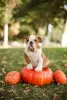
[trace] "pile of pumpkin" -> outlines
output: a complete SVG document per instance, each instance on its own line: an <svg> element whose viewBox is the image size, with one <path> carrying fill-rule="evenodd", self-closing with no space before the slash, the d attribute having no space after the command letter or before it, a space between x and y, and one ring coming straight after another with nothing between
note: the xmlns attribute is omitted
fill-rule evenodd
<svg viewBox="0 0 67 100"><path fill-rule="evenodd" d="M49 68L46 68L42 70L44 71L37 72L33 69L30 69L30 70L25 67L23 67L21 71L22 72L14 71L8 72L6 76L5 77L5 82L9 84L17 84L17 83L21 81L19 80L21 80L27 83L34 85L42 86L43 85L50 84L53 80L57 83L64 84L66 84L66 79L67 81L65 74L60 70L55 71L57 72L51 72L53 71Z"/></svg>

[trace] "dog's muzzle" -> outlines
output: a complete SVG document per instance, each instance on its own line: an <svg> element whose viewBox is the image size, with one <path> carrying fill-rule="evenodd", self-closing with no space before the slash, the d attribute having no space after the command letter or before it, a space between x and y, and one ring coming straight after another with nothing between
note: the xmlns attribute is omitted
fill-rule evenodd
<svg viewBox="0 0 67 100"><path fill-rule="evenodd" d="M28 50L34 52L33 42L31 41L30 40Z"/></svg>
<svg viewBox="0 0 67 100"><path fill-rule="evenodd" d="M34 50L33 46L29 46L28 49L29 50L33 52L34 52Z"/></svg>

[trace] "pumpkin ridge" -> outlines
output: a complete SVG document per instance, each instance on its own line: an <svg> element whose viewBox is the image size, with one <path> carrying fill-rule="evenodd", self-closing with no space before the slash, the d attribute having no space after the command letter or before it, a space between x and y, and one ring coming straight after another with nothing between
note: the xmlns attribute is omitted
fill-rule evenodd
<svg viewBox="0 0 67 100"><path fill-rule="evenodd" d="M43 73L42 71L42 75L41 86L43 83Z"/></svg>
<svg viewBox="0 0 67 100"><path fill-rule="evenodd" d="M32 79L33 73L31 73L31 77L30 82L32 85Z"/></svg>

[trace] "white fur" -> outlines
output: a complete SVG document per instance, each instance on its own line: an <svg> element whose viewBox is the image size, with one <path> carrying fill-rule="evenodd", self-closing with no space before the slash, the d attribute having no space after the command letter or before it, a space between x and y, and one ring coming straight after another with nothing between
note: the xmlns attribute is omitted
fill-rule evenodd
<svg viewBox="0 0 67 100"><path fill-rule="evenodd" d="M29 45L30 47L30 43L32 40L34 49L35 52L37 48L36 49L36 45L34 39L37 38L33 35L32 34L29 38L29 41L26 46L28 50Z"/></svg>
<svg viewBox="0 0 67 100"><path fill-rule="evenodd" d="M33 69L33 67L31 63L27 65L28 70L29 69Z"/></svg>
<svg viewBox="0 0 67 100"><path fill-rule="evenodd" d="M39 50L36 46L35 40L33 44L34 50L34 52L32 52L28 50L28 46L31 44L27 43L27 46L25 48L25 52L29 58L31 62L31 64L28 64L27 67L28 69L32 69L33 66L36 66L35 70L38 71L42 71L43 59L41 56L42 52L42 48L39 48ZM33 34L31 37L30 35L29 41L32 41L36 38ZM38 44L41 46L41 43Z"/></svg>
<svg viewBox="0 0 67 100"><path fill-rule="evenodd" d="M41 60L43 60L41 56L42 51L41 47L40 49L36 49L38 50L34 52L28 51L25 47L25 52L29 58L31 62L32 66L38 66L38 62L40 66L43 61Z"/></svg>

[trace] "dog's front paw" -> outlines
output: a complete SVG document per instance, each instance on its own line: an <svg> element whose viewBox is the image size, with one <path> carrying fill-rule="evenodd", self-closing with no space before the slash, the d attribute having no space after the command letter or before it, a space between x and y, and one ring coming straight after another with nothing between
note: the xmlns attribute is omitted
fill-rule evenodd
<svg viewBox="0 0 67 100"><path fill-rule="evenodd" d="M27 69L33 69L33 67L31 63L27 65Z"/></svg>
<svg viewBox="0 0 67 100"><path fill-rule="evenodd" d="M42 71L42 68L41 67L37 67L36 69L35 67L35 71L39 71L37 72Z"/></svg>

